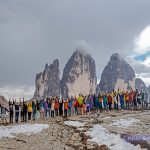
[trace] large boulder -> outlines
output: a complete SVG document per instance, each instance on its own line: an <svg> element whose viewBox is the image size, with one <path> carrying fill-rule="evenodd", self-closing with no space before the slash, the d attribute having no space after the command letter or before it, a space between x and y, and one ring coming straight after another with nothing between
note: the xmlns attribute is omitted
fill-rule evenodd
<svg viewBox="0 0 150 150"><path fill-rule="evenodd" d="M35 93L35 97L41 97L45 96L43 97L50 96L60 96L60 77L59 62L57 58L56 60L54 60L52 64L48 65L47 63L45 66L45 67L44 71L36 75L35 84L36 88Z"/></svg>
<svg viewBox="0 0 150 150"><path fill-rule="evenodd" d="M85 52L80 50L76 50L68 61L64 69L62 78L61 83L61 93L64 98L67 98L71 96L77 96L80 94L87 95L91 93L95 93L96 89L97 80L96 75L96 68L95 61L90 55Z"/></svg>
<svg viewBox="0 0 150 150"><path fill-rule="evenodd" d="M101 78L99 85L100 91L105 92L112 92L114 90L119 90L117 89L124 90L130 90L132 88L134 91L135 87L135 75L134 71L130 65L117 53L111 55L110 60L104 69L102 73Z"/></svg>

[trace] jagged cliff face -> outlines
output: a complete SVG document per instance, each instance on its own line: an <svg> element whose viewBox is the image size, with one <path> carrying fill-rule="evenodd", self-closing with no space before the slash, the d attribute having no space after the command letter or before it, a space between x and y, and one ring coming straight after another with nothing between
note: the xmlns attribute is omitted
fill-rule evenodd
<svg viewBox="0 0 150 150"><path fill-rule="evenodd" d="M46 64L44 71L36 75L36 79L35 82L36 88L35 95L36 97L41 96L39 97L46 96L59 96L60 94L60 73L59 66L59 62L56 58L56 60L54 60L52 64L48 66L48 64Z"/></svg>
<svg viewBox="0 0 150 150"><path fill-rule="evenodd" d="M143 92L148 92L148 89L145 84L143 80L139 78L136 78L135 83L135 88L139 90L137 91L141 91L140 92L142 91Z"/></svg>
<svg viewBox="0 0 150 150"><path fill-rule="evenodd" d="M78 50L76 51L75 51L67 63L65 67L63 72L63 76L61 82L61 93L64 98L68 98L70 96L77 96L80 94L87 95L91 93L95 93L96 87L97 78L96 77L96 67L94 59L89 55L84 52Z"/></svg>
<svg viewBox="0 0 150 150"><path fill-rule="evenodd" d="M101 78L101 80L99 84L100 91L106 92L106 91L110 92L114 90L118 90L118 87L121 90L130 90L132 88L134 91L135 87L135 75L134 71L130 65L122 58L121 58L117 52L110 57L110 60L102 73Z"/></svg>

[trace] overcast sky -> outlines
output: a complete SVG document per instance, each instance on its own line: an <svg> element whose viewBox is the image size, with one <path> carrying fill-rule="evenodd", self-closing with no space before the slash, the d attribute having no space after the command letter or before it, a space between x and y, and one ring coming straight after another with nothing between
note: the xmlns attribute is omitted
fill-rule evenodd
<svg viewBox="0 0 150 150"><path fill-rule="evenodd" d="M95 59L96 63L98 80L100 79L102 71L109 60L110 55L115 52L118 52L127 59L129 63L133 66L137 76L142 78L146 83L147 85L150 84L150 52L149 54L150 46L150 1L148 0L58 0L60 1L52 0L0 0L0 93L5 95L7 93L14 94L12 93L32 95L34 88L35 75L43 70L46 63L51 63L56 58L60 59L61 73L70 56L77 47L81 47L87 49Z"/></svg>

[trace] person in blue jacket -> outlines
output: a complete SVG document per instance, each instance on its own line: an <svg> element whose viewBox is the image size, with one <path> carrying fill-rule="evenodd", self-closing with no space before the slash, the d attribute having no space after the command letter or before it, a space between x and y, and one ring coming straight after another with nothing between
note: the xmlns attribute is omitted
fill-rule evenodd
<svg viewBox="0 0 150 150"><path fill-rule="evenodd" d="M120 101L121 109L124 109L124 93L122 92L123 93L119 94Z"/></svg>
<svg viewBox="0 0 150 150"><path fill-rule="evenodd" d="M68 101L68 115L71 116L72 108L72 96L71 99L69 97Z"/></svg>

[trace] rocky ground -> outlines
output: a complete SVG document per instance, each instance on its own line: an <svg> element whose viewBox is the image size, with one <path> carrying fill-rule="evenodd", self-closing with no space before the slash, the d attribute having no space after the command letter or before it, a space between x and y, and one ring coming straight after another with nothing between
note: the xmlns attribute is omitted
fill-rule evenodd
<svg viewBox="0 0 150 150"><path fill-rule="evenodd" d="M49 118L44 120L38 120L29 122L32 124L38 123L47 124L50 126L48 128L39 133L29 135L21 134L15 135L15 137L13 138L1 138L0 141L0 149L5 150L9 149L16 150L35 150L75 150L73 149L80 150L84 149L95 150L106 150L111 148L108 145L104 144L99 145L95 142L90 141L91 137L86 133L96 124L98 124L102 126L106 129L111 133L116 134L120 134L122 138L123 137L130 135L139 134L143 135L148 134L150 135L150 111L149 110L145 111L129 111L115 112L111 112L99 114L94 114L78 116L73 116L68 118L64 118L58 117L53 119ZM127 119L129 118L133 118L138 121L129 127L118 126L117 124L112 123L121 119ZM73 125L67 125L66 126L65 121L78 121L84 124L82 127L78 127ZM150 143L148 142L139 142L141 141L135 142L131 143L135 145L140 144L142 148L150 149ZM100 136L100 133L96 133L99 134Z"/></svg>

